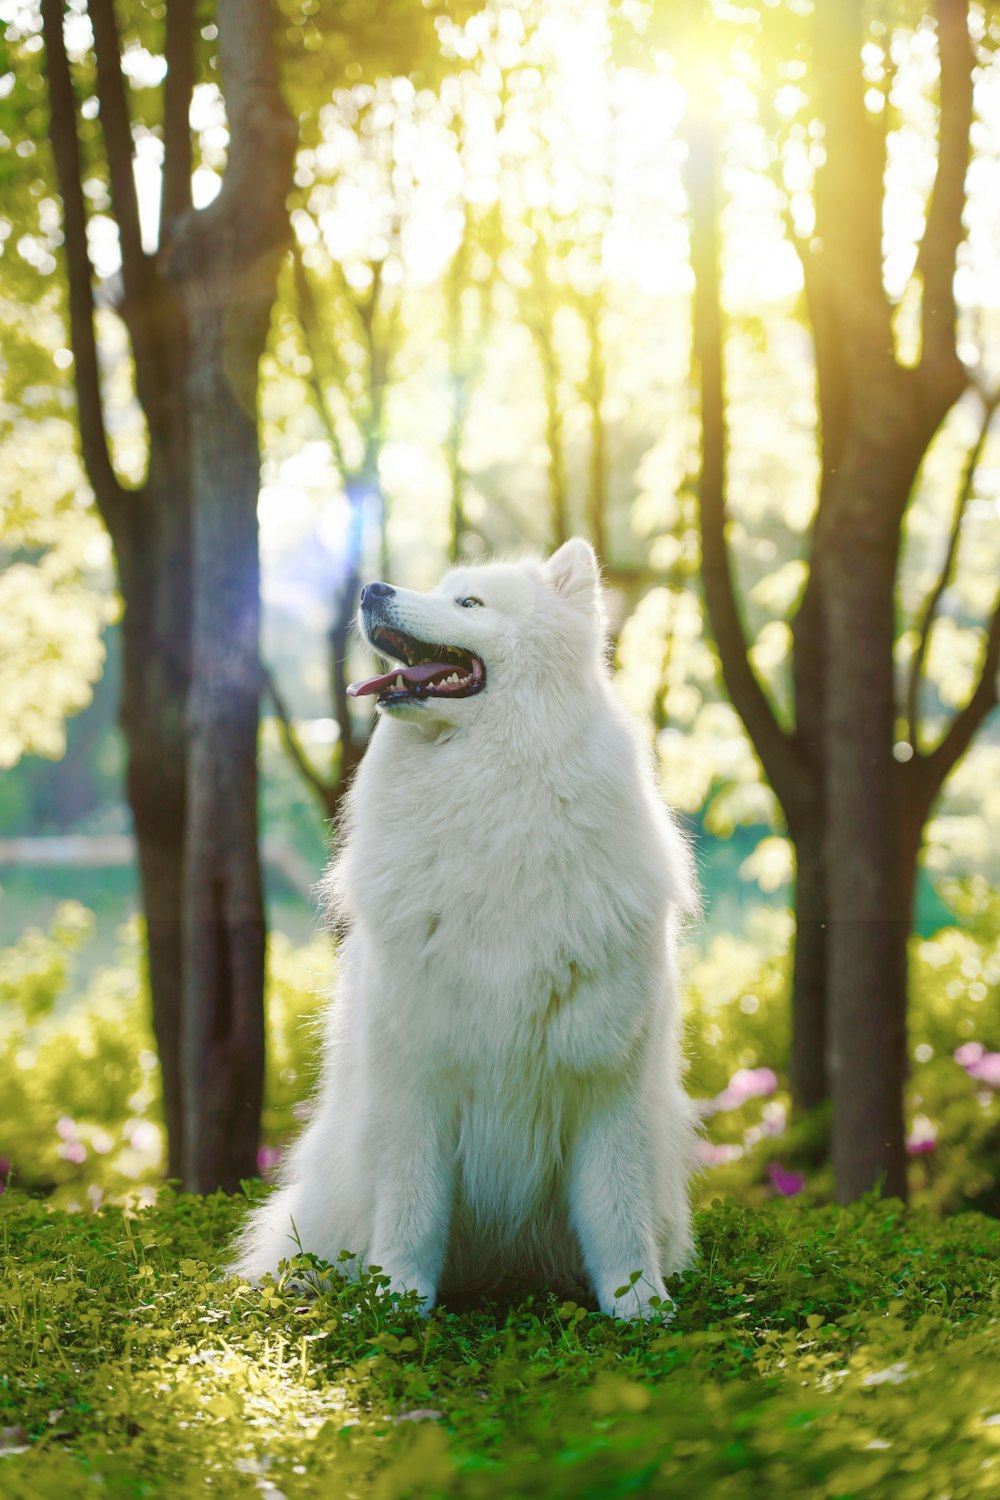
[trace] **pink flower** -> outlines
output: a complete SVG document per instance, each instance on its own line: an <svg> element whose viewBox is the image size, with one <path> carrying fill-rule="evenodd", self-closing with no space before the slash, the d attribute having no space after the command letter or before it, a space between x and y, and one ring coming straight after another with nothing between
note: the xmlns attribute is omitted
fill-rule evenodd
<svg viewBox="0 0 1000 1500"><path fill-rule="evenodd" d="M87 1153L85 1145L78 1141L71 1141L58 1148L58 1154L66 1160L74 1164L80 1164L86 1159Z"/></svg>
<svg viewBox="0 0 1000 1500"><path fill-rule="evenodd" d="M776 1192L783 1197L789 1197L797 1195L805 1187L805 1179L803 1175L784 1168L780 1162L773 1162L768 1165L767 1172L768 1177Z"/></svg>
<svg viewBox="0 0 1000 1500"><path fill-rule="evenodd" d="M729 1144L720 1144L700 1139L695 1146L695 1156L700 1163L707 1166L721 1165L739 1159L743 1153L743 1148L737 1145Z"/></svg>
<svg viewBox="0 0 1000 1500"><path fill-rule="evenodd" d="M971 1041L958 1046L953 1055L955 1061L961 1066L966 1069L980 1060L983 1056L986 1049L980 1042Z"/></svg>
<svg viewBox="0 0 1000 1500"><path fill-rule="evenodd" d="M266 1176L274 1170L281 1158L282 1152L277 1148L261 1146L257 1154L257 1169L262 1176Z"/></svg>
<svg viewBox="0 0 1000 1500"><path fill-rule="evenodd" d="M1000 1089L1000 1052L984 1052L979 1059L966 1065L966 1070L969 1077L986 1083L993 1088Z"/></svg>
<svg viewBox="0 0 1000 1500"><path fill-rule="evenodd" d="M928 1154L936 1149L938 1134L938 1125L926 1115L918 1114L913 1118L909 1135L906 1139L906 1150L911 1155Z"/></svg>
<svg viewBox="0 0 1000 1500"><path fill-rule="evenodd" d="M777 1076L773 1070L767 1067L761 1067L756 1069L739 1069L731 1076L728 1086L711 1103L711 1112L716 1113L733 1109L753 1098L766 1097L774 1093L777 1087Z"/></svg>
<svg viewBox="0 0 1000 1500"><path fill-rule="evenodd" d="M155 1124L149 1121L137 1120L131 1123L127 1138L132 1149L140 1154L148 1154L154 1152L159 1144L159 1132Z"/></svg>
<svg viewBox="0 0 1000 1500"><path fill-rule="evenodd" d="M63 1116L58 1119L56 1127L57 1133L63 1140L70 1141L76 1139L77 1127L75 1122L71 1117Z"/></svg>
<svg viewBox="0 0 1000 1500"><path fill-rule="evenodd" d="M908 1154L913 1155L927 1154L932 1152L936 1149L937 1141L935 1137L929 1136L919 1137L911 1134L906 1141L906 1150Z"/></svg>

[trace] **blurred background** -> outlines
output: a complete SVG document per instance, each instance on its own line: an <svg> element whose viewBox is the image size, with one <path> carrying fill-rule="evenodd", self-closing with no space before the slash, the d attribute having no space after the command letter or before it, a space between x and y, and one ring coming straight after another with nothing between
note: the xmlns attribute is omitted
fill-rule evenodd
<svg viewBox="0 0 1000 1500"><path fill-rule="evenodd" d="M396 0L377 8L280 0L272 36L276 72L299 131L287 189L291 241L279 261L255 396L260 454L259 834L267 919L267 1056L259 1173L272 1173L316 1076L315 1012L334 980L335 946L320 932L311 890L335 841L340 794L371 727L366 703L348 705L344 686L371 666L348 634L360 579L431 587L451 560L551 549L572 533L590 536L606 570L617 692L646 728L665 797L691 832L705 908L686 933L689 1090L707 1103L701 1195L831 1195L829 1037L806 1029L809 975L793 975L798 890L800 963L806 923L847 931L851 882L867 891L868 853L856 843L858 871L827 870L828 902L803 907L803 859L838 858L829 823L851 819L829 737L853 732L834 695L866 599L874 600L872 660L885 630L881 770L909 831L889 879L906 888L905 1032L887 1042L876 997L866 1053L898 1047L902 1166L912 1198L939 1208L1000 1208L1000 723L996 708L1000 555L1000 101L999 25L992 5L880 3L818 7L804 0L676 5L604 0L492 0L479 7ZM157 452L169 455L147 390L132 278L156 274L180 216L209 213L234 155L213 5L0 3L0 241L0 1173L83 1209L124 1194L149 1199L169 1165L158 1048L151 1021L144 901L126 771L144 709L133 686L132 742L120 725L129 646L123 623L149 590L126 565L112 497L151 493ZM825 616L824 651L811 658L806 597L823 546L829 598L841 567L855 623ZM907 462L881 467L887 530L869 536L839 475L872 472L906 449ZM171 78L185 84L189 154L174 221L168 216ZM795 787L812 765L827 791L825 822L807 818ZM88 449L85 382L92 376L110 474ZM75 257L91 299L92 373L68 264ZM67 99L81 215L74 232L67 204ZM809 690L826 681L832 697L810 722ZM165 514L180 493L170 475L154 496ZM882 551L889 568L866 583L865 559ZM843 752L868 765L862 740Z"/></svg>

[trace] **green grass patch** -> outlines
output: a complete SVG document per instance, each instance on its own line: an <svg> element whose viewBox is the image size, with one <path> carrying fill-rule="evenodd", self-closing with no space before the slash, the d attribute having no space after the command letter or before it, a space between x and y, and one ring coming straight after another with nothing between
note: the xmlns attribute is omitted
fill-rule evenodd
<svg viewBox="0 0 1000 1500"><path fill-rule="evenodd" d="M53 1211L40 1201L7 1193L0 1201L0 1492L9 1500L59 1496L367 1496L713 1497L788 1494L928 1500L1000 1494L1000 1223L971 1213L942 1220L889 1203L851 1209L718 1205L698 1216L702 1266L672 1285L679 1309L672 1325L623 1326L580 1306L535 1293L504 1304L485 1300L420 1319L410 1301L386 1295L378 1276L306 1297L290 1276L256 1290L217 1271L245 1205L239 1200L164 1195L156 1207L135 1216L111 1206L91 1215Z"/></svg>

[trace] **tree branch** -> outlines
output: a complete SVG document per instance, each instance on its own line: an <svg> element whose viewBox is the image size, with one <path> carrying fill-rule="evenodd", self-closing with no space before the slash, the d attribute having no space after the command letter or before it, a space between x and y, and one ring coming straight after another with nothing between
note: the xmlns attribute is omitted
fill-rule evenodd
<svg viewBox="0 0 1000 1500"><path fill-rule="evenodd" d="M297 241L292 239L293 274L299 323L310 365L308 382L316 408L342 478L345 484L350 473L333 413L329 407L319 372L317 339L319 334L319 319L312 287L301 256L301 251Z"/></svg>
<svg viewBox="0 0 1000 1500"><path fill-rule="evenodd" d="M958 249L964 237L963 216L973 108L972 70L974 61L968 30L968 0L936 0L940 72L940 114L938 164L923 236L915 267L923 282L921 368L924 390L943 414L963 390L967 377L956 351L956 309L954 281Z"/></svg>
<svg viewBox="0 0 1000 1500"><path fill-rule="evenodd" d="M360 477L347 484L346 489L350 516L343 562L343 574L334 604L333 617L328 634L330 679L330 688L334 711L340 731L341 753L338 782L343 783L360 758L361 748L355 740L350 712L347 672L348 640L359 592L366 503L373 493L373 485Z"/></svg>
<svg viewBox="0 0 1000 1500"><path fill-rule="evenodd" d="M811 330L816 367L817 401L820 420L820 443L824 472L829 473L838 466L843 443L846 405L846 368L833 287L824 275L821 255L815 253L807 239L796 230L779 155L769 162L769 174L779 194L779 210L786 236L796 253L802 271L805 303ZM780 126L778 112L764 101L763 118L768 129L776 139Z"/></svg>
<svg viewBox="0 0 1000 1500"><path fill-rule="evenodd" d="M866 114L861 51L866 29L865 0L837 0L837 4L820 4L813 7L813 72L818 114L823 123L825 160L816 173L815 196L816 234L823 248L817 261L853 364L862 361L883 367L892 363L891 310L884 288L882 272L882 233L884 158L882 133Z"/></svg>
<svg viewBox="0 0 1000 1500"><path fill-rule="evenodd" d="M206 208L185 216L170 248L170 271L180 278L196 275L208 285L216 274L227 281L237 272L249 273L255 280L245 288L248 298L254 286L270 287L277 263L291 240L286 202L298 130L280 90L273 33L275 17L271 0L217 0L216 14L219 36L219 65L230 128L230 144L220 193Z"/></svg>
<svg viewBox="0 0 1000 1500"><path fill-rule="evenodd" d="M921 613L917 645L910 664L906 698L906 713L910 745L919 750L918 720L919 696L925 661L933 625L940 602L951 580L958 551L964 514L972 492L976 472L995 412L1000 404L999 398L984 402L978 434L964 464L945 556L937 580L927 596Z"/></svg>
<svg viewBox="0 0 1000 1500"><path fill-rule="evenodd" d="M102 516L116 546L124 521L124 508L128 502L111 463L101 401L101 381L94 326L92 270L88 251L86 213L82 188L81 156L76 121L76 100L64 41L62 0L40 0L49 81L50 137L63 206L63 228L68 287L70 340L75 362L75 381L82 456Z"/></svg>
<svg viewBox="0 0 1000 1500"><path fill-rule="evenodd" d="M968 748L977 731L1000 701L998 696L997 677L1000 666L1000 595L998 595L987 629L977 684L969 700L951 721L942 739L932 752L912 762L928 809L948 775Z"/></svg>
<svg viewBox="0 0 1000 1500"><path fill-rule="evenodd" d="M328 635L331 699L340 730L341 752L340 776L334 785L342 785L361 753L353 735L345 671L348 635L359 588L366 502L371 496L380 497L378 461L381 444L381 394L377 388L378 374L374 326L380 278L379 267L374 267L371 295L364 307L355 309L365 333L369 356L370 420L367 424L364 457L359 468L348 466L334 418L319 373L320 321L313 291L298 245L293 241L293 270L300 327L310 363L309 387L342 479L350 513L343 577L334 602L333 618Z"/></svg>
<svg viewBox="0 0 1000 1500"><path fill-rule="evenodd" d="M546 238L537 228L531 255L531 291L533 302L526 310L525 321L534 341L541 371L546 413L546 442L548 453L549 503L549 529L548 544L555 551L569 536L568 504L564 425L559 396L559 363L554 341L553 323L551 314L552 292L546 261Z"/></svg>
<svg viewBox="0 0 1000 1500"><path fill-rule="evenodd" d="M191 207L192 147L189 116L194 79L194 54L195 0L169 0L166 9L165 50L167 73L164 89L164 161L161 191L159 234L161 243L173 220Z"/></svg>
<svg viewBox="0 0 1000 1500"><path fill-rule="evenodd" d="M693 355L700 371L702 436L702 459L699 492L699 516L705 601L727 689L778 797L784 802L789 797L793 776L794 752L789 738L781 730L771 704L752 667L737 600L726 535L728 519L726 498L728 433L725 411L723 335L720 288L719 206L717 196L718 148L714 121L698 118L689 125L688 190L692 218L691 253L695 279L693 327Z"/></svg>
<svg viewBox="0 0 1000 1500"><path fill-rule="evenodd" d="M470 374L463 319L463 295L468 283L468 257L470 238L471 207L466 203L463 234L449 268L445 289L447 313L446 320L446 339L448 354L448 370L451 387L451 403L448 432L445 444L450 484L448 561L454 565L461 560L462 537L466 528L465 505L465 474L461 454L469 403L469 384Z"/></svg>
<svg viewBox="0 0 1000 1500"><path fill-rule="evenodd" d="M99 109L107 156L112 205L119 232L126 299L140 302L145 289L146 258L142 249L137 196L133 171L133 144L125 85L121 67L120 45L113 0L89 0L89 12L93 30L97 69Z"/></svg>
<svg viewBox="0 0 1000 1500"><path fill-rule="evenodd" d="M599 559L603 562L607 549L607 528L606 521L608 480L607 430L604 417L603 404L606 391L606 371L603 334L604 300L599 290L578 298L578 307L586 332L588 344L588 359L583 391L590 418L590 458L588 474L587 507L589 535Z"/></svg>
<svg viewBox="0 0 1000 1500"><path fill-rule="evenodd" d="M137 394L151 427L159 426L158 416L164 400L165 382L155 331L155 290L152 283L156 273L154 262L143 252L133 165L133 146L126 90L121 65L120 45L113 0L90 0L89 11L94 33L100 114L108 165L112 204L120 239L124 296L120 310L127 326L133 350Z"/></svg>
<svg viewBox="0 0 1000 1500"><path fill-rule="evenodd" d="M337 781L326 781L311 763L296 729L287 704L270 669L262 663L261 670L264 688L271 701L278 723L282 742L287 754L303 779L319 800L325 813L329 816L336 799Z"/></svg>

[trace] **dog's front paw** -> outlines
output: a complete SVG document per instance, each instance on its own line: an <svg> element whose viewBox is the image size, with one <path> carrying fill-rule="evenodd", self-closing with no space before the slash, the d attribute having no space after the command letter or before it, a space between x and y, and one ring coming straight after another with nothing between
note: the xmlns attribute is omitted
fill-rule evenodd
<svg viewBox="0 0 1000 1500"><path fill-rule="evenodd" d="M401 1267L390 1262L386 1261L378 1263L378 1268L383 1276L387 1276L389 1282L388 1291L402 1295L416 1293L420 1303L419 1308L420 1315L426 1318L436 1304L436 1287L431 1278L412 1267Z"/></svg>
<svg viewBox="0 0 1000 1500"><path fill-rule="evenodd" d="M620 1320L638 1322L654 1321L660 1324L670 1323L676 1314L676 1306L659 1278L650 1278L638 1273L632 1273L625 1283L618 1285L608 1297L601 1297L602 1311Z"/></svg>

